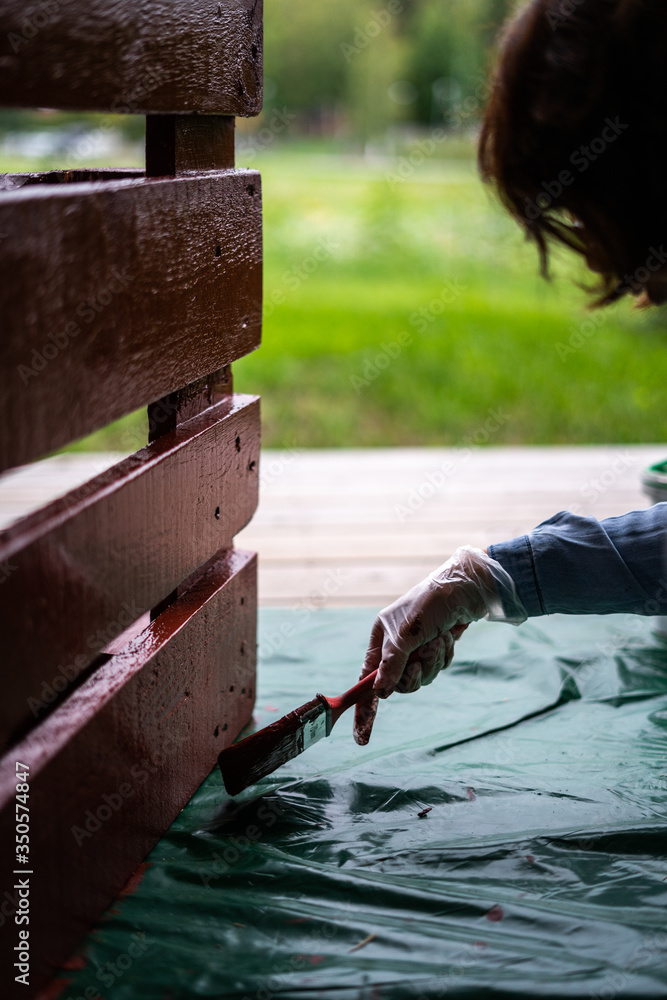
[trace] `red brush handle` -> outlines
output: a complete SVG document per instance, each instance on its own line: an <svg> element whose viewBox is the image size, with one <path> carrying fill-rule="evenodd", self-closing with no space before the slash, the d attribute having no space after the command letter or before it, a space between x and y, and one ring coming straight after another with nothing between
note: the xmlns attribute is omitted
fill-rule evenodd
<svg viewBox="0 0 667 1000"><path fill-rule="evenodd" d="M372 693L373 685L379 670L376 669L353 687L339 697L325 697L332 710L332 725L337 721L340 716L349 708L368 695Z"/></svg>
<svg viewBox="0 0 667 1000"><path fill-rule="evenodd" d="M326 697L325 699L331 707L332 717L332 726L346 710L357 703L372 692L373 685L378 672L378 668L342 695L338 697ZM451 631L455 639L459 638L462 633L468 628L468 624L454 626ZM418 650L411 654L409 661L418 658Z"/></svg>

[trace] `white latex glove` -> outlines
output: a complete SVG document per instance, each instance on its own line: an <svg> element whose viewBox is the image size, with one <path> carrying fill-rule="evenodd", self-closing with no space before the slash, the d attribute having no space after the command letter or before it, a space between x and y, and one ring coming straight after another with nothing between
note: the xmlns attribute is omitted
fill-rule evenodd
<svg viewBox="0 0 667 1000"><path fill-rule="evenodd" d="M489 620L521 624L527 617L511 578L501 565L479 549L463 545L448 561L379 614L374 623L360 679L379 667L373 697L359 703L356 709L354 732L357 743L364 746L369 740L379 697L386 698L395 691L410 693L433 681L440 671L448 666L453 658L454 642L470 623L485 617Z"/></svg>

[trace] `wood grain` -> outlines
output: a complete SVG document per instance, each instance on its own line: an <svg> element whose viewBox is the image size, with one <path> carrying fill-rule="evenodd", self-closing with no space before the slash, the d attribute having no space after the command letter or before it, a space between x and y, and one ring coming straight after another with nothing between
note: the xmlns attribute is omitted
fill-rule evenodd
<svg viewBox="0 0 667 1000"><path fill-rule="evenodd" d="M200 172L210 170L232 169L234 165L234 118L221 116L149 115L146 120L146 175L150 177L176 175L189 171Z"/></svg>
<svg viewBox="0 0 667 1000"><path fill-rule="evenodd" d="M233 396L187 421L126 460L7 529L0 536L0 565L12 568L0 593L0 632L3 637L3 696L0 700L0 742L9 744L49 711L109 643L130 624L159 603L219 550L230 546L234 535L249 521L257 505L260 428L259 402L256 397Z"/></svg>
<svg viewBox="0 0 667 1000"><path fill-rule="evenodd" d="M222 367L259 346L261 334L261 199L259 174L241 170L163 180L116 180L103 183L33 184L0 195L0 268L3 274L0 306L4 334L0 342L0 470L21 464L67 444Z"/></svg>
<svg viewBox="0 0 667 1000"><path fill-rule="evenodd" d="M0 764L0 895L4 904L0 918L3 997L31 997L47 981L118 892L215 764L218 753L232 741L252 715L255 686L256 604L256 556L233 550L225 554L200 581L123 650L107 661ZM16 905L15 785L15 760L29 765L30 839L30 881L30 989L14 983L12 948L19 938L13 918ZM215 877L215 859L203 859L202 873Z"/></svg>
<svg viewBox="0 0 667 1000"><path fill-rule="evenodd" d="M262 0L188 0L177 4L170 0L114 0L47 0L27 6L23 0L4 0L0 8L0 104L24 107L49 107L72 110L140 114L190 112L247 116L259 114L262 98Z"/></svg>

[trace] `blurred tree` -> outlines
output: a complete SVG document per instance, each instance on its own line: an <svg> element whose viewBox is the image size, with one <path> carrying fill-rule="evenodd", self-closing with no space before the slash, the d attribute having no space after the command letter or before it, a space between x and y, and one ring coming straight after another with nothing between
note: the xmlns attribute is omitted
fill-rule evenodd
<svg viewBox="0 0 667 1000"><path fill-rule="evenodd" d="M339 105L347 101L350 62L344 55L343 47L353 41L355 25L372 10L369 0L319 0L315 3L298 4L291 0L272 0L265 8L264 70L266 89L265 109L286 106L291 111L313 113L322 107Z"/></svg>
<svg viewBox="0 0 667 1000"><path fill-rule="evenodd" d="M488 68L488 59L493 40L510 7L510 0L431 0L421 0L416 6L408 28L409 40L408 77L416 88L415 120L431 123L443 120L456 124L467 117L459 112L466 99L482 92ZM474 105L469 102L464 107L472 109ZM477 112L482 109L479 101Z"/></svg>
<svg viewBox="0 0 667 1000"><path fill-rule="evenodd" d="M478 89L484 80L492 41L513 0L362 0L320 0L316 3L297 5L291 0L272 0L265 12L265 67L267 111L279 105L311 118L323 109L344 108L355 133L364 138L381 132L394 120L409 119L429 125L455 113L458 105Z"/></svg>
<svg viewBox="0 0 667 1000"><path fill-rule="evenodd" d="M348 132L365 141L383 134L394 121L412 121L427 125L444 120L457 125L456 111L483 81L493 38L515 0L316 0L304 4L289 0L271 0L265 6L265 120L275 109L287 109L297 126L311 133L330 132L344 122ZM49 127L61 128L77 120L97 128L101 116L56 114L7 110L0 113L0 133ZM125 116L116 124L131 138L140 137L144 124L140 116ZM481 109L481 100L464 118L472 122ZM255 131L262 123L239 123L243 131Z"/></svg>

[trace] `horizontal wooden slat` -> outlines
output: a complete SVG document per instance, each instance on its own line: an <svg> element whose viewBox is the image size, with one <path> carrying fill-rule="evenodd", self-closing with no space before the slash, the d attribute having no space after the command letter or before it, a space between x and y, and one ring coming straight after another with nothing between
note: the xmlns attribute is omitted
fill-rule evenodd
<svg viewBox="0 0 667 1000"><path fill-rule="evenodd" d="M0 104L24 107L51 107L74 110L143 114L191 112L248 116L259 114L262 98L262 0L187 0L177 3L172 0L66 0L47 0L27 6L23 0L4 0L0 7Z"/></svg>
<svg viewBox="0 0 667 1000"><path fill-rule="evenodd" d="M250 519L257 503L260 426L259 403L255 397L233 396L200 414L71 493L22 520L0 535L0 563L4 568L0 596L0 632L2 636L3 696L0 700L0 742L9 741L49 710L57 698L123 628L160 602L216 552L231 545L233 537Z"/></svg>
<svg viewBox="0 0 667 1000"><path fill-rule="evenodd" d="M232 741L251 716L254 701L256 628L256 560L253 554L231 550L189 592L172 605L133 642L105 664L0 764L0 862L2 874L2 969L3 997L31 997L69 954L95 918L105 909L214 765L218 752ZM17 879L30 879L30 989L14 982L18 927L13 922ZM29 767L30 850L28 865L16 863L15 806L16 760ZM20 867L33 874L12 875Z"/></svg>
<svg viewBox="0 0 667 1000"><path fill-rule="evenodd" d="M105 183L35 184L0 195L0 252L2 335L0 342L0 470L17 465L54 450L225 365L258 347L261 334L261 200L259 175L252 171L224 171L165 180L118 180Z"/></svg>
<svg viewBox="0 0 667 1000"><path fill-rule="evenodd" d="M74 168L65 170L53 170L41 172L8 173L0 175L0 192L12 191L38 184L42 185L65 184L88 182L107 182L117 180L127 180L142 179L145 172L131 168L98 168L94 169Z"/></svg>

